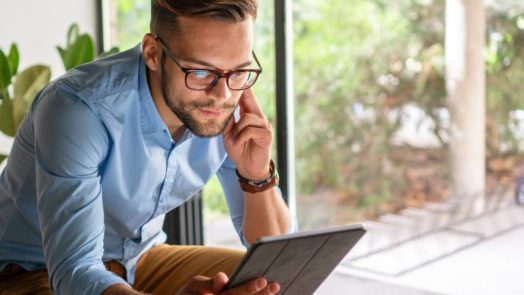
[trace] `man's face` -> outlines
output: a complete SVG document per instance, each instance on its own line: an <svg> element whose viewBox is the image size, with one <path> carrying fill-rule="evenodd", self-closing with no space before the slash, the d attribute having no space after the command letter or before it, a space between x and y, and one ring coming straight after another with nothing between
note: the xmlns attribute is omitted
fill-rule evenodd
<svg viewBox="0 0 524 295"><path fill-rule="evenodd" d="M208 69L222 72L242 68L250 68L249 63L252 59L253 21L250 17L243 22L231 23L209 19L186 18L182 17L180 21L181 28L180 33L171 39L163 40L168 48L173 53L182 67L190 69ZM213 88L205 91L198 91L187 88L185 82L185 73L163 52L161 64L161 81L162 93L167 105L180 121L196 135L203 137L212 137L222 133L233 114L234 109L238 104L242 91L235 91L228 88L225 78L221 78Z"/></svg>

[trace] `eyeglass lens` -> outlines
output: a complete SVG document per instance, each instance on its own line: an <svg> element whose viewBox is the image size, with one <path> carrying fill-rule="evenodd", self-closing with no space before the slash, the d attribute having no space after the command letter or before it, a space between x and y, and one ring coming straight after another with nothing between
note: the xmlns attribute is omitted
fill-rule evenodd
<svg viewBox="0 0 524 295"><path fill-rule="evenodd" d="M220 77L220 75L216 73L210 71L204 70L195 70L187 73L186 83L189 88L199 90L206 89L215 84ZM245 89L253 85L256 79L257 73L253 71L234 71L227 74L227 83L230 88L234 90L238 90Z"/></svg>

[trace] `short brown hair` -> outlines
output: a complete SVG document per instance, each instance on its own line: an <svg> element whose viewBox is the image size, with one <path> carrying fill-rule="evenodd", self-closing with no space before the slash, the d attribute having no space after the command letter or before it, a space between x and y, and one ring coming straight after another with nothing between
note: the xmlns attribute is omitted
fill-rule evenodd
<svg viewBox="0 0 524 295"><path fill-rule="evenodd" d="M239 22L245 20L249 15L256 19L257 9L257 0L151 0L151 16L150 29L152 33L167 38L176 34L179 29L179 17L183 16L188 17L195 17L210 18L230 22Z"/></svg>

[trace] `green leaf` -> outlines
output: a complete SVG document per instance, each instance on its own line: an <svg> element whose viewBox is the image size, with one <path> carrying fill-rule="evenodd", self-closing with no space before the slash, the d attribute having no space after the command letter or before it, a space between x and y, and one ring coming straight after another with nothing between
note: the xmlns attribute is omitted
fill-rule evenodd
<svg viewBox="0 0 524 295"><path fill-rule="evenodd" d="M66 50L68 50L67 59L65 65L67 70L68 70L77 66L85 63L90 62L94 59L95 54L94 43L91 37L87 34L81 34L71 47Z"/></svg>
<svg viewBox="0 0 524 295"><path fill-rule="evenodd" d="M113 47L108 51L103 52L96 57L98 58L102 58L119 52L120 51L118 47Z"/></svg>
<svg viewBox="0 0 524 295"><path fill-rule="evenodd" d="M7 157L7 155L0 154L0 165Z"/></svg>
<svg viewBox="0 0 524 295"><path fill-rule="evenodd" d="M17 75L14 82L13 88L14 92L13 105L13 116L16 129L26 114L29 106L38 92L50 81L51 75L51 71L49 67L44 65L36 65L28 68Z"/></svg>
<svg viewBox="0 0 524 295"><path fill-rule="evenodd" d="M76 40L78 38L79 32L79 28L78 24L74 23L75 24L72 24L68 30L67 37L67 47L70 48Z"/></svg>
<svg viewBox="0 0 524 295"><path fill-rule="evenodd" d="M8 89L6 88L10 85L11 79L11 73L9 65L9 62L6 56L2 50L0 50L0 90L1 90Z"/></svg>
<svg viewBox="0 0 524 295"><path fill-rule="evenodd" d="M15 137L16 130L14 121L13 116L13 102L12 100L8 98L4 98L1 103L0 106L0 131L1 131L6 135L11 137Z"/></svg>
<svg viewBox="0 0 524 295"><path fill-rule="evenodd" d="M64 67L67 71L66 61L67 63L68 56L67 58L68 53L65 49L59 46L56 46L56 48L58 51L62 60Z"/></svg>
<svg viewBox="0 0 524 295"><path fill-rule="evenodd" d="M19 63L19 52L17 47L15 43L13 43L10 48L9 55L9 60L10 70L11 76L17 75L16 74L18 69Z"/></svg>
<svg viewBox="0 0 524 295"><path fill-rule="evenodd" d="M93 40L87 33L81 34L79 32L79 27L76 23L71 25L68 31L67 36L67 40L66 49L59 46L56 47L62 59L62 61L66 70L67 71L79 65L89 62L93 61L95 57L95 48Z"/></svg>

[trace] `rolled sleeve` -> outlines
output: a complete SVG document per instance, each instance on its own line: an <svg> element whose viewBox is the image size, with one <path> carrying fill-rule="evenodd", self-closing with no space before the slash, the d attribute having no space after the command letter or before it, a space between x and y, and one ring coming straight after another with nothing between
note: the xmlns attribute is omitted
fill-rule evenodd
<svg viewBox="0 0 524 295"><path fill-rule="evenodd" d="M240 187L235 171L236 167L234 163L227 157L221 167L217 172L217 176L224 192L231 219L235 229L241 240L244 245L249 246L243 235L242 224L243 226L244 206L244 199L243 192Z"/></svg>
<svg viewBox="0 0 524 295"><path fill-rule="evenodd" d="M109 138L105 129L91 109L64 86L54 83L45 91L40 96L32 111L35 139L35 161L37 184L37 204L42 235L44 255L50 278L50 284L55 294L99 294L110 285L126 282L105 269L102 261L104 230L104 213L99 170L108 152L110 144Z"/></svg>

